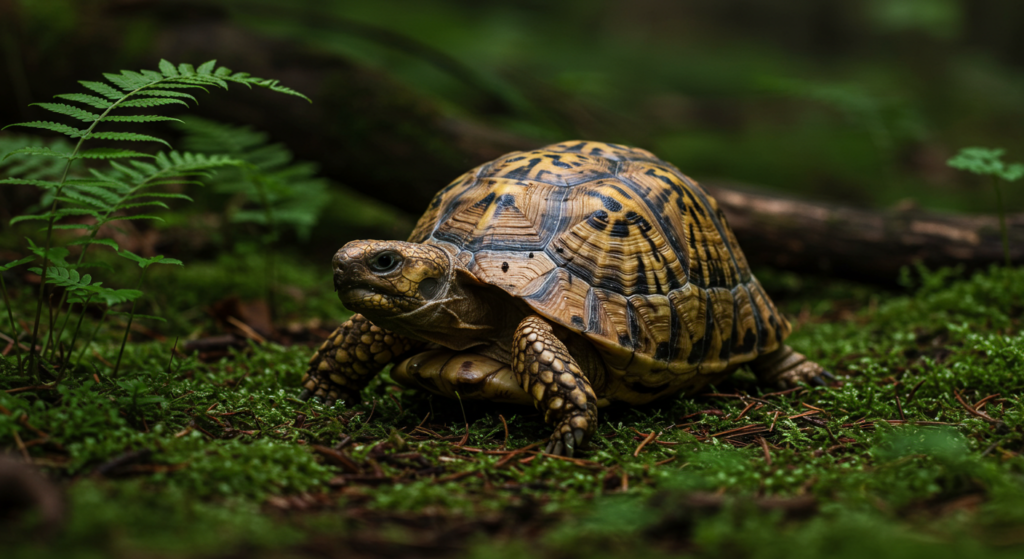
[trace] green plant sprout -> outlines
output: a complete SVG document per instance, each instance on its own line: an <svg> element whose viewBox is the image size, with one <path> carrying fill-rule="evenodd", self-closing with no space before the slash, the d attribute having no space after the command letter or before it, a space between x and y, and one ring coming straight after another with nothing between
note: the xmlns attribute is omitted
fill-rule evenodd
<svg viewBox="0 0 1024 559"><path fill-rule="evenodd" d="M144 258L126 250L119 250L118 254L137 263L141 269L136 289L141 293L141 288L147 269L154 264L169 264L181 266L185 265L180 260L169 258L159 255L149 258ZM133 320L136 315L135 310L137 301L137 297L132 303L124 336L122 340L117 359L113 370L112 377L116 379ZM163 318L150 316L149 318L160 320L164 320Z"/></svg>
<svg viewBox="0 0 1024 559"><path fill-rule="evenodd" d="M117 300L132 301L133 308L128 321L128 329L134 316L134 302L142 293L117 293L92 282L91 276L78 274L90 245L99 244L121 251L115 241L97 238L100 228L109 223L125 219L162 221L158 216L134 213L140 208L169 208L161 199L192 199L182 194L156 191L157 187L198 182L209 177L219 167L244 164L231 156L182 153L176 152L149 154L131 150L105 147L83 150L86 140L155 142L171 146L159 137L128 132L97 131L101 123L145 123L180 120L175 118L153 115L113 115L114 110L188 104L197 98L181 90L215 87L227 89L229 83L264 87L274 91L307 99L304 95L280 85L278 81L254 77L245 72L234 72L212 60L197 67L187 64L176 65L161 59L158 70L123 71L119 74L103 74L108 82L84 81L78 82L92 93L57 94L58 99L80 104L102 112L63 103L34 103L51 112L89 123L85 129L54 122L36 121L8 125L38 128L63 134L78 141L68 152L67 144L55 143L45 147L26 147L9 152L3 157L24 156L56 159L63 162L57 181L34 177L42 167L23 163L18 166L27 176L0 179L0 184L17 184L33 186L42 189L41 207L49 209L41 213L17 216L10 222L45 221L45 242L41 248L29 242L30 250L41 263L32 270L42 276L31 330L28 370L37 377L43 356L50 347L56 355L64 329L70 317L65 317L63 326L56 328L60 310L70 296L84 305L96 295L108 301ZM39 349L42 307L49 286L65 288L56 307L57 316L50 316L48 338L44 348ZM86 234L68 244L83 246L75 263L65 260L71 252L66 248L53 246L55 229L86 229ZM109 169L103 170L91 167L82 172L81 160L109 160ZM59 223L66 218L86 219L87 223ZM143 270L163 257L145 263L137 259ZM81 318L72 337L77 339Z"/></svg>
<svg viewBox="0 0 1024 559"><path fill-rule="evenodd" d="M1009 182L1013 182L1024 176L1024 164L1018 163L1004 163L1001 158L1005 150L979 147L969 147L961 149L957 155L947 161L948 166L979 175L988 175L991 179L991 183L996 193L997 205L1005 263L1008 268L1011 264L1008 236L1000 186L1000 179Z"/></svg>

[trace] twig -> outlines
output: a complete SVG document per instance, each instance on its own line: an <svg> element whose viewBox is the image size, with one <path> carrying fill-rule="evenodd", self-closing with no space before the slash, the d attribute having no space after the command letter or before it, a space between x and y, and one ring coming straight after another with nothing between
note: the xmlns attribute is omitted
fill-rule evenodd
<svg viewBox="0 0 1024 559"><path fill-rule="evenodd" d="M493 468L498 469L509 463L513 458L537 447L544 443L540 441L512 451L507 454L507 455L496 463Z"/></svg>
<svg viewBox="0 0 1024 559"><path fill-rule="evenodd" d="M970 414L974 416L993 423L1003 423L1003 422L992 417L987 414L972 407L965 401L956 389L954 389L954 395L956 399L965 409Z"/></svg>
<svg viewBox="0 0 1024 559"><path fill-rule="evenodd" d="M766 440L763 436L758 436L759 443L762 449L768 466L772 466L772 460L769 449L769 446Z"/></svg>
<svg viewBox="0 0 1024 559"><path fill-rule="evenodd" d="M778 396L787 395L792 393L803 389L803 387L796 387L785 390L762 395L765 399L773 396Z"/></svg>
<svg viewBox="0 0 1024 559"><path fill-rule="evenodd" d="M927 377L920 381L912 388L907 397L908 404L914 397L917 391L928 379Z"/></svg>
<svg viewBox="0 0 1024 559"><path fill-rule="evenodd" d="M169 356L169 360L167 368L167 375L169 376L171 375L174 356L178 342L179 338L176 336L175 341Z"/></svg>
<svg viewBox="0 0 1024 559"><path fill-rule="evenodd" d="M366 419L363 423L364 425L368 424L373 415L374 412L377 404L376 399L372 399L372 405L371 410L369 414Z"/></svg>
<svg viewBox="0 0 1024 559"><path fill-rule="evenodd" d="M388 392L388 394L387 394L391 400L395 403L399 410L399 415L400 415L404 414L403 409L399 399L392 394L393 393Z"/></svg>
<svg viewBox="0 0 1024 559"><path fill-rule="evenodd" d="M905 421L906 419L905 415L903 411L899 394L899 383L894 388L894 393L896 404L900 418Z"/></svg>
<svg viewBox="0 0 1024 559"><path fill-rule="evenodd" d="M267 340L255 330L247 324L234 317L229 315L225 320L240 329L245 336L259 343L263 344L267 342Z"/></svg>
<svg viewBox="0 0 1024 559"><path fill-rule="evenodd" d="M714 438L726 435L733 434L748 434L747 431L756 431L759 429L763 429L763 426L754 424L752 424L724 431L710 435L706 438Z"/></svg>
<svg viewBox="0 0 1024 559"><path fill-rule="evenodd" d="M461 398L457 390L455 394L460 406L462 413L464 421L465 427L465 434L460 441L456 446L464 446L468 442L469 434L469 428L468 421Z"/></svg>
<svg viewBox="0 0 1024 559"><path fill-rule="evenodd" d="M52 390L56 388L55 386L47 385L36 385L32 386L21 387L13 389L5 390L5 392L9 394L13 394L33 390Z"/></svg>
<svg viewBox="0 0 1024 559"><path fill-rule="evenodd" d="M28 452L27 448L18 433L16 428L12 427L11 430L16 443L23 456L25 461L30 464L32 463L31 457Z"/></svg>
<svg viewBox="0 0 1024 559"><path fill-rule="evenodd" d="M751 402L738 414L736 418L734 418L733 422L740 420L751 408L757 404L756 402Z"/></svg>
<svg viewBox="0 0 1024 559"><path fill-rule="evenodd" d="M992 394L987 396L973 405L976 410L979 410L991 400L1000 396L1000 393Z"/></svg>
<svg viewBox="0 0 1024 559"><path fill-rule="evenodd" d="M635 450L633 454L634 457L637 457L638 455L645 446L656 438L661 433L656 433L652 430L646 437L638 446Z"/></svg>
<svg viewBox="0 0 1024 559"><path fill-rule="evenodd" d="M502 423L504 428L505 437L501 446L502 450L503 449L507 448L507 444L509 437L509 431L507 423L503 415L499 414L498 416Z"/></svg>

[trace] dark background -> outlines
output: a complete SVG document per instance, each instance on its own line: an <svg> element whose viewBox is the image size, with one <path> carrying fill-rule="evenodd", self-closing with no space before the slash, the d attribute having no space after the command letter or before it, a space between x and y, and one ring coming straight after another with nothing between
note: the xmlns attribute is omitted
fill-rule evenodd
<svg viewBox="0 0 1024 559"><path fill-rule="evenodd" d="M196 114L253 126L286 143L301 159L316 161L335 185L364 193L387 204L371 233L401 238L433 192L470 167L505 152L575 137L620 142L646 147L701 181L755 185L772 191L883 209L900 203L961 212L994 212L994 195L986 183L948 168L944 162L963 146L1006 147L1009 161L1022 159L1024 107L1024 3L993 0L693 0L518 1L495 3L455 0L347 2L308 1L4 0L0 5L3 56L0 123L51 117L27 105L76 88L75 79L95 79L101 72L155 67L159 58L198 63L210 58L260 76L277 78L312 97L312 105L262 92L218 93L202 98ZM312 238L336 246L347 236L367 234L366 228L333 234L321 224ZM1024 200L1019 188L1008 188L1007 210L1015 211ZM356 212L326 213L333 226ZM7 190L4 206L19 208L17 194Z"/></svg>

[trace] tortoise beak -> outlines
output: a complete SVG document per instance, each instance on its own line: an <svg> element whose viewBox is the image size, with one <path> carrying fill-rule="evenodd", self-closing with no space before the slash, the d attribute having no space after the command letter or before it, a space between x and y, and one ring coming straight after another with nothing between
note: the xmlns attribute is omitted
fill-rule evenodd
<svg viewBox="0 0 1024 559"><path fill-rule="evenodd" d="M333 279L335 291L341 293L355 286L355 281L359 274L355 273L360 264L358 258L354 258L343 250L339 250L333 258Z"/></svg>

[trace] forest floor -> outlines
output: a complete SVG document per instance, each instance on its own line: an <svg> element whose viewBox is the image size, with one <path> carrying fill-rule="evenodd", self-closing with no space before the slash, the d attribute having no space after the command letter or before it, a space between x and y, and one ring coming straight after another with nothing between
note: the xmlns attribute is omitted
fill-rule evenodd
<svg viewBox="0 0 1024 559"><path fill-rule="evenodd" d="M384 373L365 390L361 404L338 408L296 400L305 363L318 342L345 317L318 269L285 261L278 279L275 342L260 343L257 326L223 320L259 306L225 297L230 279L258 273L260 263L244 259L155 274L146 288L169 324L136 326L117 378L111 376L120 341L116 332L101 335L78 367L69 367L61 380L20 374L10 346L0 367L0 446L42 469L64 504L25 513L37 496L9 464L0 467L4 557L389 557L394 556L583 557L692 555L698 557L1018 557L1024 545L1024 269L994 268L971 275L945 270L907 273L904 292L767 271L758 275L796 326L790 344L836 374L831 386L780 390L758 386L744 370L702 394L644 407L603 409L595 441L576 459L545 456L538 451L549 430L533 409L444 400L395 386ZM207 341L229 327L250 339L227 349ZM29 317L31 295L15 311ZM29 284L9 288L29 296ZM178 341L166 331L189 332Z"/></svg>

